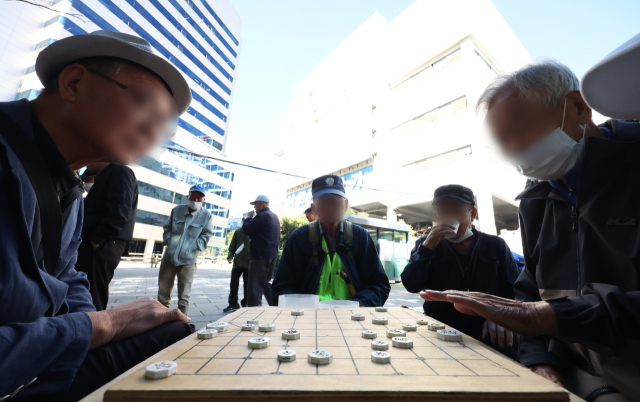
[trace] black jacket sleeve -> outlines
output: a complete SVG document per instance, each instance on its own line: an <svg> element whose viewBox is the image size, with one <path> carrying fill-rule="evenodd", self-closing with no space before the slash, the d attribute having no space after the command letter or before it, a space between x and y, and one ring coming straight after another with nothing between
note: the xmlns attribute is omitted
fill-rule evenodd
<svg viewBox="0 0 640 402"><path fill-rule="evenodd" d="M390 283L382 265L374 243L370 236L363 230L359 230L359 237L362 239L358 242L360 246L358 251L359 257L358 262L359 280L361 282L356 294L352 296L351 300L359 302L361 307L368 307L383 306L389 296L390 290Z"/></svg>
<svg viewBox="0 0 640 402"><path fill-rule="evenodd" d="M422 246L423 243L426 237L422 237L416 241L414 249L412 250L408 265L404 269L401 275L402 283L406 290L412 293L418 293L428 287L427 283L428 277L428 273L435 255L435 251Z"/></svg>
<svg viewBox="0 0 640 402"><path fill-rule="evenodd" d="M135 175L131 169L125 166L116 166L110 174L107 190L107 213L90 236L92 242L100 245L107 239L116 237L126 226L132 216L134 197L136 193L137 184Z"/></svg>
<svg viewBox="0 0 640 402"><path fill-rule="evenodd" d="M640 339L640 291L623 292L618 286L598 283L587 284L583 289L581 296L572 297L549 301L556 314L559 331L559 339L571 342L578 342L596 351L604 346L611 349L615 349L621 346L629 339L636 340Z"/></svg>
<svg viewBox="0 0 640 402"><path fill-rule="evenodd" d="M521 337L520 341L518 354L520 363L526 366L545 365L559 366L559 361L548 351L548 337L540 336L538 337ZM514 285L514 295L516 300L528 302L534 302L541 301L537 283L535 279L535 263L531 258L528 252L525 231L522 231L523 249L523 253L525 261L525 267L518 277ZM524 226L521 218L520 223L520 228Z"/></svg>
<svg viewBox="0 0 640 402"><path fill-rule="evenodd" d="M289 237L285 243L281 257L277 268L275 277L272 283L271 293L272 295L272 301L277 307L279 296L283 294L295 294L300 293L297 288L296 284L300 283L297 274L296 267L304 268L308 262L302 260L301 255L304 253L295 253L296 248L301 249L302 245L299 239L302 235L302 229L296 229Z"/></svg>

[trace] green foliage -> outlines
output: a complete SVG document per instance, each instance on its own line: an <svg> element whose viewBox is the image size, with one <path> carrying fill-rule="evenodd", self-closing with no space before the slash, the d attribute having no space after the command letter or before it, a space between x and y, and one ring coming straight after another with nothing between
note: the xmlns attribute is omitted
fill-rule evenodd
<svg viewBox="0 0 640 402"><path fill-rule="evenodd" d="M345 216L350 215L354 215L358 216L367 217L369 216L369 214L365 212L356 212L350 207L346 210Z"/></svg>
<svg viewBox="0 0 640 402"><path fill-rule="evenodd" d="M285 244L288 238L294 230L309 223L304 215L298 215L296 216L280 216L280 227L281 231L280 238L278 253L278 264Z"/></svg>

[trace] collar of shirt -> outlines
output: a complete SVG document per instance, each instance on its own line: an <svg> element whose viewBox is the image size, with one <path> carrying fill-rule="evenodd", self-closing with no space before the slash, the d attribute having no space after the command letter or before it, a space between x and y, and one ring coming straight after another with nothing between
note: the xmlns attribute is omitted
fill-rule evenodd
<svg viewBox="0 0 640 402"><path fill-rule="evenodd" d="M580 164L571 169L565 176L566 184L560 179L552 180L548 181L549 185L561 196L567 201L574 205L577 205L579 188L582 171L582 165ZM603 127L600 127L606 139L611 139L613 132L607 128Z"/></svg>
<svg viewBox="0 0 640 402"><path fill-rule="evenodd" d="M57 147L44 127L32 112L31 117L35 143L39 150L55 184L58 195L61 210L64 212L76 198L80 197L84 191L81 179L77 175L71 168L59 151Z"/></svg>
<svg viewBox="0 0 640 402"><path fill-rule="evenodd" d="M341 221L337 231L336 233L336 237L338 237L343 231L343 222ZM324 235L325 233L323 229L322 225L318 220L318 224L319 230L321 235ZM329 237L328 234L327 237Z"/></svg>

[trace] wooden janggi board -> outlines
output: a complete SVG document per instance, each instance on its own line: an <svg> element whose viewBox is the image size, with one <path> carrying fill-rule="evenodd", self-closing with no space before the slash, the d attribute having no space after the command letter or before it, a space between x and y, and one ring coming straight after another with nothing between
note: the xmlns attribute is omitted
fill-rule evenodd
<svg viewBox="0 0 640 402"><path fill-rule="evenodd" d="M436 332L429 331L425 325L405 335L413 340L413 349L396 349L386 334L386 329L402 329L402 324L416 324L416 319L431 319L413 310L389 307L388 312L375 312L374 308L342 309L305 309L303 316L291 316L291 309L269 308L240 309L220 321L229 322L229 330L211 339L200 339L194 334L166 350L162 356L145 362L145 366L157 361L174 360L178 363L178 373L166 379L146 380L144 368L135 372L112 386L105 394L104 401L188 401L192 400L257 401L388 401L569 401L569 393L516 363L496 353L471 337L464 335L461 342L447 342L437 339ZM377 331L377 339L389 342L390 364L379 364L371 361L371 340L362 337L363 328ZM307 353L317 349L333 352L333 363L318 366L307 361ZM250 318L258 318L261 323L275 323L276 329L272 332L242 331L240 327ZM267 349L248 349L248 339L261 335L271 338ZM297 359L292 362L278 362L276 353L286 349L297 352ZM281 338L282 331L292 328L302 332L299 340L285 340ZM387 317L388 325L372 325L373 316ZM351 313L365 314L365 321L351 321Z"/></svg>

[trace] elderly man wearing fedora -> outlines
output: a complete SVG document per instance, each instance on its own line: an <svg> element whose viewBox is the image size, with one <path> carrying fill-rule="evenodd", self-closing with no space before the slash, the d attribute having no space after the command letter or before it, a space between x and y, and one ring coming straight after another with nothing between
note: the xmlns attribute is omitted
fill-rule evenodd
<svg viewBox="0 0 640 402"><path fill-rule="evenodd" d="M0 387L0 398L76 401L138 363L193 332L188 318L177 309L171 310L149 297L103 311L95 312L86 275L75 270L83 223L82 182L74 171L95 162L131 163L152 149L158 141L174 134L178 115L186 111L191 101L189 86L178 70L170 63L153 53L149 43L137 37L110 31L98 31L90 34L68 37L51 44L38 55L35 67L44 88L38 99L0 103L0 210Z"/></svg>
<svg viewBox="0 0 640 402"><path fill-rule="evenodd" d="M248 295L246 295L248 307L262 306L263 293L269 305L273 303L271 299L271 287L270 280L272 279L277 261L280 238L280 222L276 214L269 209L269 197L260 194L251 204L255 210L248 213L243 225L244 234L248 235L251 240L249 270L249 281L247 289Z"/></svg>

